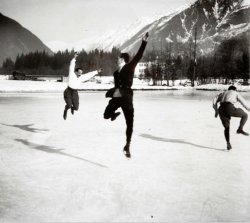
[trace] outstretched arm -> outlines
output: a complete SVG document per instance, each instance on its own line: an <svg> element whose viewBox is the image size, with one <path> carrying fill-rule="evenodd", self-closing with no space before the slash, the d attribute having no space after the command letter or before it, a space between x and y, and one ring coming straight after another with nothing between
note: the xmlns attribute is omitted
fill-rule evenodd
<svg viewBox="0 0 250 223"><path fill-rule="evenodd" d="M83 74L80 76L80 80L83 82L85 82L89 80L93 77L98 74L103 70L100 69L98 70L97 70Z"/></svg>
<svg viewBox="0 0 250 223"><path fill-rule="evenodd" d="M250 111L250 107L246 102L244 98L239 94L237 96L237 100L241 103L244 108L245 108L249 111Z"/></svg>
<svg viewBox="0 0 250 223"><path fill-rule="evenodd" d="M147 43L148 36L148 32L143 36L141 45L138 51L134 57L131 61L131 65L132 63L134 67L135 67L142 57L143 55L143 53L146 47Z"/></svg>

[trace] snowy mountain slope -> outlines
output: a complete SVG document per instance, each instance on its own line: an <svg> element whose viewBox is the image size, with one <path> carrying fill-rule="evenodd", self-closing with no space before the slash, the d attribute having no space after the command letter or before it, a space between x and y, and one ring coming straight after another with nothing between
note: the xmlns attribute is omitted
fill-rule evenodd
<svg viewBox="0 0 250 223"><path fill-rule="evenodd" d="M101 38L98 45L101 49L102 48L105 50L111 50L113 46L117 47L121 47L119 46L128 39L135 35L138 31L144 27L148 22L146 19L138 19L135 23L131 24L124 28L119 31L114 31L106 36L102 37L102 40Z"/></svg>
<svg viewBox="0 0 250 223"><path fill-rule="evenodd" d="M195 30L196 27L197 33L198 53L207 53L211 52L225 39L236 38L249 35L250 11L250 0L197 0L190 6L186 6L171 14L166 16L158 15L148 18L141 18L126 27L106 33L102 36L94 36L90 39L86 39L70 44L58 42L52 42L47 44L53 49L65 48L79 50L84 49L87 51L97 48L107 51L111 51L113 47L117 47L122 51L127 51L131 53L135 53L139 47L141 39L145 32L149 31L150 37L146 50L162 50L171 48L172 53L179 54L189 53L190 49L192 48Z"/></svg>
<svg viewBox="0 0 250 223"><path fill-rule="evenodd" d="M250 31L250 7L246 6L239 9L237 9L227 14L220 22L216 27L216 32L212 35L208 37L199 40L198 44L201 52L205 50L207 52L212 52L216 46L218 46L222 41L227 40L233 38L249 37Z"/></svg>
<svg viewBox="0 0 250 223"><path fill-rule="evenodd" d="M7 58L12 58L10 59L15 60L17 55L22 53L25 54L30 52L39 51L44 51L52 55L52 51L36 36L31 32L14 20L8 17L7 17L0 13L0 50L1 48L0 55L0 65L1 67L3 61Z"/></svg>
<svg viewBox="0 0 250 223"><path fill-rule="evenodd" d="M249 5L242 6L243 1L235 0L228 1L224 0L198 0L193 5L179 13L163 17L144 27L135 35L122 44L120 48L124 51L134 52L138 49L142 34L149 30L150 35L150 39L146 50L163 50L171 45L174 53L185 53L193 40L195 28L197 29L197 41L200 53L204 53L211 52L222 40L245 35L249 35L250 11Z"/></svg>
<svg viewBox="0 0 250 223"><path fill-rule="evenodd" d="M125 27L120 30L114 30L114 31L110 33L110 32L103 36L98 40L97 47L105 50L112 50L113 46L114 47L120 48L122 44L134 36L142 29L149 24L150 24L154 21L162 17L162 15L155 15L151 17L146 17L138 19L133 23Z"/></svg>
<svg viewBox="0 0 250 223"><path fill-rule="evenodd" d="M93 50L97 48L102 49L106 51L111 51L113 47L117 47L118 48L125 42L129 39L131 38L140 30L145 26L151 23L161 17L163 16L161 15L153 15L155 16L148 17L138 18L135 22L124 27L118 30L115 30L109 31L100 36L93 36L90 38L85 38L73 43L68 43L60 41L51 41L46 44L54 51L69 49L81 50L83 49L87 51Z"/></svg>

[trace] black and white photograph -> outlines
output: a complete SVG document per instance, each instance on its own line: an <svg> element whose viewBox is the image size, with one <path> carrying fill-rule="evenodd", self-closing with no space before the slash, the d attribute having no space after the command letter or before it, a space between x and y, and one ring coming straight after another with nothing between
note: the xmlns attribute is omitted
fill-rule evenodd
<svg viewBox="0 0 250 223"><path fill-rule="evenodd" d="M7 223L32 222L107 222L208 223L250 223L250 119L250 23L250 0L73 0L0 0L0 222Z"/></svg>

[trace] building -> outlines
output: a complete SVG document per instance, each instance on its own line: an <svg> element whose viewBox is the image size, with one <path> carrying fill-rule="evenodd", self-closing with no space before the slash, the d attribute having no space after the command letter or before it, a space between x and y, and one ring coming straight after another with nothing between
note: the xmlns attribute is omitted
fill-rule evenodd
<svg viewBox="0 0 250 223"><path fill-rule="evenodd" d="M145 74L145 69L148 68L148 62L139 62L136 67L135 70L134 77L139 78L144 76Z"/></svg>
<svg viewBox="0 0 250 223"><path fill-rule="evenodd" d="M12 79L12 75L6 74L0 74L0 80L8 80Z"/></svg>
<svg viewBox="0 0 250 223"><path fill-rule="evenodd" d="M58 74L54 75L56 74L48 75L34 75L28 74L24 72L17 71L13 71L12 75L14 80L25 80L42 81L49 81L60 82L64 81L64 79L63 75Z"/></svg>

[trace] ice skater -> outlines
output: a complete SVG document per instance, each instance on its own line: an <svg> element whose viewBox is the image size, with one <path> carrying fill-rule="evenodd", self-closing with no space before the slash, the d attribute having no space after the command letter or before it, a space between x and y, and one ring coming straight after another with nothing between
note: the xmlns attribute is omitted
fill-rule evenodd
<svg viewBox="0 0 250 223"><path fill-rule="evenodd" d="M237 88L234 86L230 86L227 91L224 92L219 94L214 98L213 103L213 107L215 111L215 118L219 115L223 125L225 129L224 128L224 133L227 144L227 150L231 150L232 148L231 144L230 143L230 121L231 117L237 117L241 118L239 128L237 129L237 133L240 134L244 134L242 135L248 136L249 134L243 130L243 128L248 119L248 115L244 110L240 108L236 108L234 105L238 102L240 102L244 108L250 111L250 107L247 104L244 98L237 92ZM220 106L218 110L217 104L220 103Z"/></svg>
<svg viewBox="0 0 250 223"><path fill-rule="evenodd" d="M96 75L101 72L101 69L87 73L83 74L83 69L79 67L75 69L76 59L78 55L79 54L75 53L73 58L70 63L68 81L68 87L65 89L64 94L64 99L66 103L63 115L64 120L68 119L67 118L67 112L70 108L72 114L79 109L79 99L78 90L80 86L80 83L83 82L87 81Z"/></svg>
<svg viewBox="0 0 250 223"><path fill-rule="evenodd" d="M135 67L142 57L147 44L148 32L143 36L141 45L138 51L131 61L128 53L121 53L118 59L118 69L113 73L114 77L115 87L111 89L106 93L106 97L110 97L112 98L106 108L104 114L105 120L110 118L113 122L121 113L116 111L120 106L122 110L126 121L126 144L123 150L126 157L129 158L131 157L130 150L130 145L133 129L134 110L133 103L133 91L131 88L133 82Z"/></svg>

